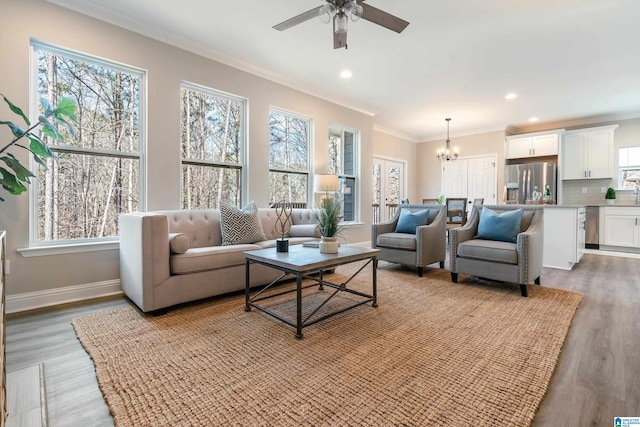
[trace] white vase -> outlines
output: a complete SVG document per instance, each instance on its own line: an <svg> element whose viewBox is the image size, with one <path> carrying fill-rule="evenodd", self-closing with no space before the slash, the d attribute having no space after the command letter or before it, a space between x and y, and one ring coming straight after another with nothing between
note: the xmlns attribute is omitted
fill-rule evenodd
<svg viewBox="0 0 640 427"><path fill-rule="evenodd" d="M321 253L332 254L338 253L339 243L336 237L326 237L322 236L319 245L319 250Z"/></svg>
<svg viewBox="0 0 640 427"><path fill-rule="evenodd" d="M606 204L611 204L609 205L615 204L615 199L604 199L606 200Z"/></svg>

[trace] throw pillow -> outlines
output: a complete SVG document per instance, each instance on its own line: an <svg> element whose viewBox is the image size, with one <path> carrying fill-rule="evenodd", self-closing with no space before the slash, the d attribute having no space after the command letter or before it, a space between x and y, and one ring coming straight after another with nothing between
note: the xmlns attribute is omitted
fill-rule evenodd
<svg viewBox="0 0 640 427"><path fill-rule="evenodd" d="M183 233L170 233L169 236L170 252L174 254L182 254L186 252L190 247L191 243L190 239L188 235Z"/></svg>
<svg viewBox="0 0 640 427"><path fill-rule="evenodd" d="M222 245L225 246L238 244L253 243L266 240L266 239L258 213L258 209L255 202L251 201L248 205L241 209L224 202L220 204L220 217L222 240Z"/></svg>
<svg viewBox="0 0 640 427"><path fill-rule="evenodd" d="M519 209L498 213L488 208L482 208L476 237L482 239L504 241L514 243L517 241L517 236L520 231L521 222L523 214L523 209Z"/></svg>
<svg viewBox="0 0 640 427"><path fill-rule="evenodd" d="M395 232L404 233L415 234L418 226L426 225L428 218L430 209L426 209L414 212L412 212L408 209L404 208L405 209L401 209L399 218L396 227Z"/></svg>

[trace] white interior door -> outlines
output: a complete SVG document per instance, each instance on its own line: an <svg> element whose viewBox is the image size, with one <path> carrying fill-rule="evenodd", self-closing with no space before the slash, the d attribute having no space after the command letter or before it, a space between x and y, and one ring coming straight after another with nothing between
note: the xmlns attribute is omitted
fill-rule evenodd
<svg viewBox="0 0 640 427"><path fill-rule="evenodd" d="M492 205L497 203L496 192L497 185L496 166L496 160L495 156L472 157L467 160L468 164L467 170L468 172L468 190L469 208L475 198L484 198L484 204Z"/></svg>
<svg viewBox="0 0 640 427"><path fill-rule="evenodd" d="M496 193L497 184L496 165L497 160L495 155L462 158L454 161L448 161L443 164L442 177L442 193L447 198L451 198L460 197L468 199L467 211L470 211L474 199L479 198L484 198L484 204L497 204Z"/></svg>
<svg viewBox="0 0 640 427"><path fill-rule="evenodd" d="M447 161L442 163L442 177L441 182L442 194L447 198L462 198L467 197L468 178L467 175L467 159L459 159L457 160Z"/></svg>
<svg viewBox="0 0 640 427"><path fill-rule="evenodd" d="M401 199L405 197L405 166L404 162L389 159L379 158L373 158L373 207L373 223L388 221L394 214Z"/></svg>

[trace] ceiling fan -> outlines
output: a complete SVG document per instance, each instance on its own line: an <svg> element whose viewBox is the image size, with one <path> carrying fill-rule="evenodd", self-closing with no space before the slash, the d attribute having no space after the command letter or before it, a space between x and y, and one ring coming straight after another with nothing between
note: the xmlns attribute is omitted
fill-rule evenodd
<svg viewBox="0 0 640 427"><path fill-rule="evenodd" d="M282 31L318 16L322 22L327 23L333 19L334 49L343 48L347 49L347 25L349 17L354 22L361 18L379 25L394 31L400 34L410 23L365 3L364 0L322 0L327 3L319 6L273 26L274 29Z"/></svg>

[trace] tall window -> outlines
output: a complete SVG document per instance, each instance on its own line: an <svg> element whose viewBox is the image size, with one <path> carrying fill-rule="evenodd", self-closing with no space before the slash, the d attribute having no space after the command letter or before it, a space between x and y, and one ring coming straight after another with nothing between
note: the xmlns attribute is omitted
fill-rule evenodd
<svg viewBox="0 0 640 427"><path fill-rule="evenodd" d="M340 176L341 184L341 194L344 212L344 221L357 221L357 204L358 200L357 196L358 192L356 187L358 174L358 166L357 162L358 152L357 131L332 125L329 130L328 153L328 172L331 174L336 174Z"/></svg>
<svg viewBox="0 0 640 427"><path fill-rule="evenodd" d="M225 201L237 206L241 204L243 176L246 104L246 100L238 97L183 82L181 89L182 203L183 209L218 209L221 201Z"/></svg>
<svg viewBox="0 0 640 427"><path fill-rule="evenodd" d="M311 119L279 110L272 109L269 116L270 137L269 142L269 191L270 203L281 201L294 202L307 205L309 173L309 159Z"/></svg>
<svg viewBox="0 0 640 427"><path fill-rule="evenodd" d="M76 139L61 129L65 141L57 140L41 135L59 159L47 161L47 170L39 168L32 221L32 243L62 243L70 241L114 237L118 236L118 215L140 209L142 170L142 129L143 95L145 74L141 70L34 42L32 46L37 67L37 85L33 105L40 105L38 98L44 98L54 107L63 96L76 100L78 122L75 126Z"/></svg>
<svg viewBox="0 0 640 427"><path fill-rule="evenodd" d="M619 189L634 189L636 180L640 182L640 147L624 147L619 149L619 163L618 186Z"/></svg>

